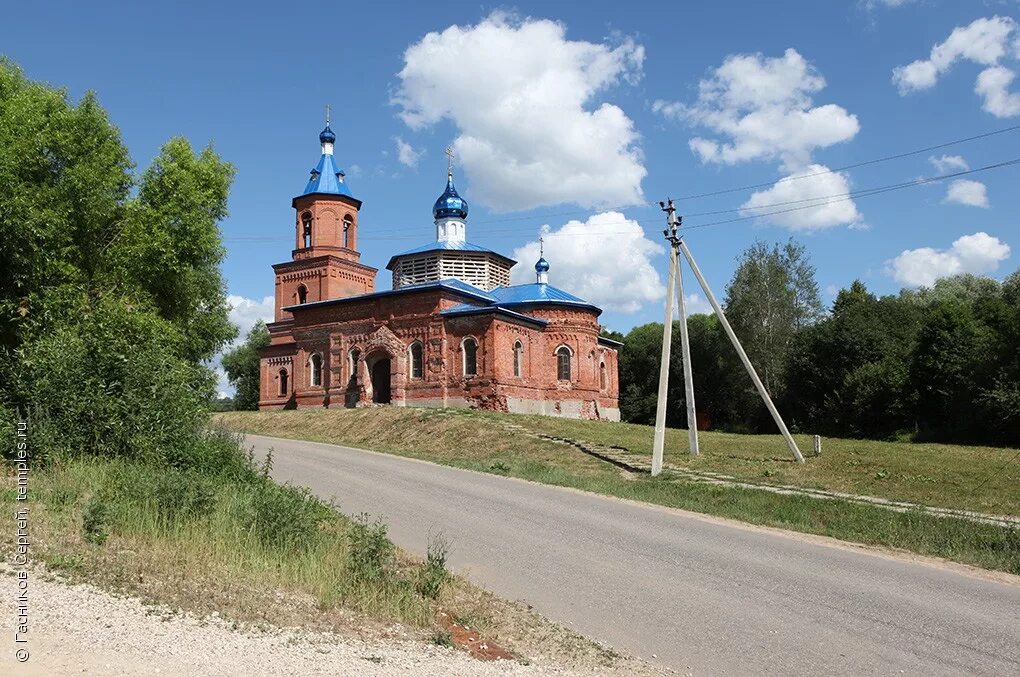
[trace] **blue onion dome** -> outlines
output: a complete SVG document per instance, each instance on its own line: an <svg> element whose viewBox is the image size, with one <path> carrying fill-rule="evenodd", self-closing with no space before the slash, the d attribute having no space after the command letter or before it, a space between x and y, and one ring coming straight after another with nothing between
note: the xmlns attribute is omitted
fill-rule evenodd
<svg viewBox="0 0 1020 677"><path fill-rule="evenodd" d="M468 212L468 204L457 192L454 186L452 173L448 173L447 188L434 204L433 213L435 219L454 217L462 219L466 219Z"/></svg>
<svg viewBox="0 0 1020 677"><path fill-rule="evenodd" d="M546 273L550 270L550 265L548 261L543 256L539 259L535 265L535 269L537 273Z"/></svg>
<svg viewBox="0 0 1020 677"><path fill-rule="evenodd" d="M320 133L319 138L321 143L335 143L336 137L335 133L330 128L329 124L327 124L323 131Z"/></svg>

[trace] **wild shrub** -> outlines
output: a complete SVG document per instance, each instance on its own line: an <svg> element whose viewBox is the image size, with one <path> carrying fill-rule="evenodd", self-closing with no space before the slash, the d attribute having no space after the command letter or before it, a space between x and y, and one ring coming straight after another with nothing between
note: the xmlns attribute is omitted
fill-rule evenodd
<svg viewBox="0 0 1020 677"><path fill-rule="evenodd" d="M125 466L118 478L116 496L125 504L124 509L144 511L164 528L208 513L213 508L219 483L200 472L192 470L181 470L171 467L160 467L150 463L133 463Z"/></svg>
<svg viewBox="0 0 1020 677"><path fill-rule="evenodd" d="M450 574L446 566L449 547L448 541L441 536L437 536L429 541L426 559L418 573L417 589L420 595L427 599L436 599L450 578Z"/></svg>
<svg viewBox="0 0 1020 677"><path fill-rule="evenodd" d="M391 575L395 568L395 545L387 538L387 525L379 519L371 523L367 514L360 514L354 518L348 531L349 552L348 557L348 567L357 582L361 583L381 580Z"/></svg>
<svg viewBox="0 0 1020 677"><path fill-rule="evenodd" d="M33 441L37 451L49 440L55 447L44 451L51 453L155 460L179 467L199 464L201 455L208 449L201 436L206 417L205 405L213 384L207 369L178 358L180 336L174 327L139 304L133 304L122 298L103 297L98 300L68 298L65 319L55 319L46 332L24 345L17 384L23 401L42 403L34 409L41 429L33 428ZM55 439L34 434L53 426L61 434Z"/></svg>
<svg viewBox="0 0 1020 677"><path fill-rule="evenodd" d="M99 496L95 495L90 500L83 513L82 522L82 534L85 541L97 545L102 545L108 538L108 531L109 509L106 502Z"/></svg>
<svg viewBox="0 0 1020 677"><path fill-rule="evenodd" d="M241 488L241 504L240 525L264 545L271 548L300 550L309 547L318 536L318 524L322 519L330 517L329 510L306 489L289 486L282 486L261 478Z"/></svg>

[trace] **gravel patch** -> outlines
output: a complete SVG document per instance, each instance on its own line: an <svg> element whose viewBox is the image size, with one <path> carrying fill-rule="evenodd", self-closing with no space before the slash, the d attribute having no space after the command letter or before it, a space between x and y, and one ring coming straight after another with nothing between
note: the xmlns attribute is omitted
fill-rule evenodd
<svg viewBox="0 0 1020 677"><path fill-rule="evenodd" d="M509 661L481 662L462 652L403 636L401 628L392 627L390 639L362 639L297 629L239 629L216 614L202 618L166 607L148 605L136 598L116 596L87 584L65 584L37 570L30 574L28 663L16 663L11 639L0 656L0 674L37 675L170 675L193 676L222 675L324 675L353 674L370 676L415 675L565 675L586 674L555 665L523 664ZM6 600L14 600L16 585L11 569L3 566L0 570L0 595Z"/></svg>

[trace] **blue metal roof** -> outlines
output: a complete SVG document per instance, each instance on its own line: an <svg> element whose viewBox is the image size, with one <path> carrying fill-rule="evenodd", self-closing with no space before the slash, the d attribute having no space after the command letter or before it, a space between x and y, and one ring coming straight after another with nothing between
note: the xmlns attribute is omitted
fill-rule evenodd
<svg viewBox="0 0 1020 677"><path fill-rule="evenodd" d="M323 153L301 195L318 194L330 194L352 196L350 191L344 180L344 172L337 167L333 155Z"/></svg>
<svg viewBox="0 0 1020 677"><path fill-rule="evenodd" d="M546 303L567 303L576 305L593 306L582 299L551 285L543 283L528 284L497 288L492 292L497 298L497 304L504 305Z"/></svg>
<svg viewBox="0 0 1020 677"><path fill-rule="evenodd" d="M505 287L499 287L488 293L493 307L505 309L520 306L558 304L591 309L601 314L601 309L571 294L560 289L544 283L535 283ZM460 312L478 308L480 306L469 304L462 304L449 309L450 312Z"/></svg>
<svg viewBox="0 0 1020 677"><path fill-rule="evenodd" d="M450 241L435 241L395 255L390 260L386 267L387 269L392 270L395 263L398 258L405 256L436 251L464 251L490 253L504 259L512 264L516 264L516 261L500 253L482 246L463 241L452 242Z"/></svg>

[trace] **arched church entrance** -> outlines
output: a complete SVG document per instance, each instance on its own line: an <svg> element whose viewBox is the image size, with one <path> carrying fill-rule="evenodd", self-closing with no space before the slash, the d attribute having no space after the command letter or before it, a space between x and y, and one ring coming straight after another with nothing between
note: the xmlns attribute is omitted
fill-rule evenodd
<svg viewBox="0 0 1020 677"><path fill-rule="evenodd" d="M372 399L373 403L382 404L390 404L392 395L391 382L391 358L387 355L381 355L372 360L369 368L372 388Z"/></svg>

